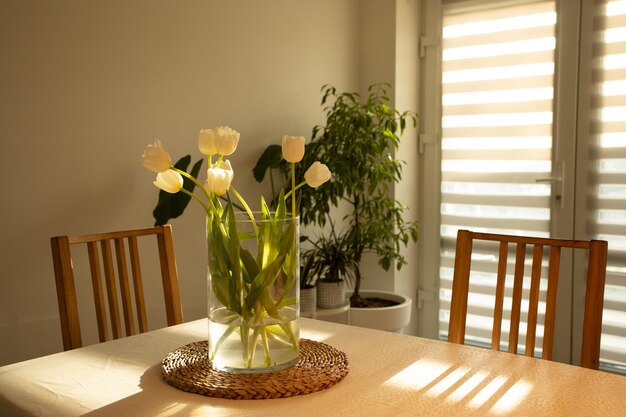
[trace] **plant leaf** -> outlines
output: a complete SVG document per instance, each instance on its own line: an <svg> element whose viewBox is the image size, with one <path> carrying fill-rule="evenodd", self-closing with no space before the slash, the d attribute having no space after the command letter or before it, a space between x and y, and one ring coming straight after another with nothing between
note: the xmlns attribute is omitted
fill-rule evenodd
<svg viewBox="0 0 626 417"><path fill-rule="evenodd" d="M262 182L266 174L269 169L275 169L280 168L281 164L282 156L282 148L280 145L272 144L267 147L262 154L253 169L253 173L254 177L257 182Z"/></svg>
<svg viewBox="0 0 626 417"><path fill-rule="evenodd" d="M241 247L240 252L241 260L243 264L245 270L247 274L246 277L248 277L247 283L250 284L254 278L258 275L259 271L258 265L249 250L242 248Z"/></svg>

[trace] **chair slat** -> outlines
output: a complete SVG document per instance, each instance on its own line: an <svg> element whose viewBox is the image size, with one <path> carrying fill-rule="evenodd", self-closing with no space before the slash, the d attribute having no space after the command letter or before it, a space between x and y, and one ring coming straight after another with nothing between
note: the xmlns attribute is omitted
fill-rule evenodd
<svg viewBox="0 0 626 417"><path fill-rule="evenodd" d="M87 243L90 268L95 309L96 311L96 318L98 326L99 340L102 342L109 340L109 333L108 324L106 316L106 308L104 298L104 294L101 282L100 263L96 241Z"/></svg>
<svg viewBox="0 0 626 417"><path fill-rule="evenodd" d="M608 245L606 241L593 240L591 244L587 276L587 280L585 304L585 313L583 327L583 341L581 353L581 366L597 369L599 364L600 344L602 329L602 321L603 305Z"/></svg>
<svg viewBox="0 0 626 417"><path fill-rule="evenodd" d="M172 233L170 225L165 225L162 233L157 236L158 245L160 257L160 262L162 278L168 325L173 325L182 322L182 308L180 302L178 279L172 279L172 277L177 277L176 263L174 257Z"/></svg>
<svg viewBox="0 0 626 417"><path fill-rule="evenodd" d="M492 339L492 350L499 350L500 346L504 296L506 276L508 255L508 242L501 242L499 248L499 256L497 277L494 312L494 317Z"/></svg>
<svg viewBox="0 0 626 417"><path fill-rule="evenodd" d="M454 273L453 288L451 303L450 325L449 330L448 340L454 343L464 344L465 328L465 317L467 313L467 299L469 291L469 279L471 263L472 240L468 231L459 231L457 239Z"/></svg>
<svg viewBox="0 0 626 417"><path fill-rule="evenodd" d="M517 353L519 336L519 329L521 310L521 304L523 281L524 265L526 246L524 243L517 243L514 278L510 323L509 346L508 351L511 353Z"/></svg>
<svg viewBox="0 0 626 417"><path fill-rule="evenodd" d="M148 330L148 327L142 279L137 237L131 235L128 239L131 268L133 280L133 284L139 329L142 333Z"/></svg>
<svg viewBox="0 0 626 417"><path fill-rule="evenodd" d="M560 267L560 262L561 248L557 246L553 246L550 250L547 291L546 296L546 307L544 323L544 330L542 350L542 358L549 360L551 360L552 356L554 341L554 330L556 315L557 292Z"/></svg>
<svg viewBox="0 0 626 417"><path fill-rule="evenodd" d="M535 347L539 297L541 274L543 254L543 245L535 244L533 247L533 255L531 277L531 282L529 300L526 337L525 354L527 356L534 356Z"/></svg>
<svg viewBox="0 0 626 417"><path fill-rule="evenodd" d="M112 254L109 240L103 240L101 243L101 247L107 292L107 296L113 339L121 338L122 334L118 298L116 282L115 281L115 276L113 266Z"/></svg>
<svg viewBox="0 0 626 417"><path fill-rule="evenodd" d="M118 276L120 287L120 291L122 303L122 307L124 318L124 322L125 332L127 336L136 334L131 297L129 283L129 279L126 258L126 252L123 238L114 238L118 272Z"/></svg>
<svg viewBox="0 0 626 417"><path fill-rule="evenodd" d="M81 333L73 271L70 252L69 240L67 236L51 237L51 246L57 293L64 350L68 350L83 346Z"/></svg>

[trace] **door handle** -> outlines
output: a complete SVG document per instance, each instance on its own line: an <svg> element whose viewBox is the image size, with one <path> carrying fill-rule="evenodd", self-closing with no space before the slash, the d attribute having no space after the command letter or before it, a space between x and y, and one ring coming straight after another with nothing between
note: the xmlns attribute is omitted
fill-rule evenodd
<svg viewBox="0 0 626 417"><path fill-rule="evenodd" d="M564 180L563 176L564 170L564 161L559 161L557 164L557 169L556 176L552 176L543 178L537 178L534 182L541 183L552 183L552 192L554 193L554 197L558 204L558 207L562 209L564 208Z"/></svg>

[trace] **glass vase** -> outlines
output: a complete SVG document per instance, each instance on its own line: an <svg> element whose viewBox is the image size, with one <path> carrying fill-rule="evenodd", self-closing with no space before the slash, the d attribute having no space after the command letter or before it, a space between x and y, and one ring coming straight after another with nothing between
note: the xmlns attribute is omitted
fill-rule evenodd
<svg viewBox="0 0 626 417"><path fill-rule="evenodd" d="M226 211L222 218L207 217L208 276L208 353L214 369L230 372L245 373L257 373L278 371L293 365L299 360L299 219L281 213L235 213Z"/></svg>

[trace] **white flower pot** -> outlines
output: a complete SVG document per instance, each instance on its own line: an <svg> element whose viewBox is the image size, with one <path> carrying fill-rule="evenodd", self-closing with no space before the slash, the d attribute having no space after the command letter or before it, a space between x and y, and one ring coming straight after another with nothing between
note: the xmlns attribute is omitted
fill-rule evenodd
<svg viewBox="0 0 626 417"><path fill-rule="evenodd" d="M345 291L345 285L343 281L335 282L328 282L321 280L317 280L317 305L318 307L327 309L340 307L345 304L346 300Z"/></svg>
<svg viewBox="0 0 626 417"><path fill-rule="evenodd" d="M300 288L300 314L312 313L316 311L317 307L317 288L314 286L307 288Z"/></svg>
<svg viewBox="0 0 626 417"><path fill-rule="evenodd" d="M387 299L398 302L398 305L388 307L372 308L360 308L350 307L350 324L356 326L395 332L401 332L403 328L410 323L412 300L409 298L399 294L385 291L367 291L361 290L360 295L365 298L374 297Z"/></svg>

